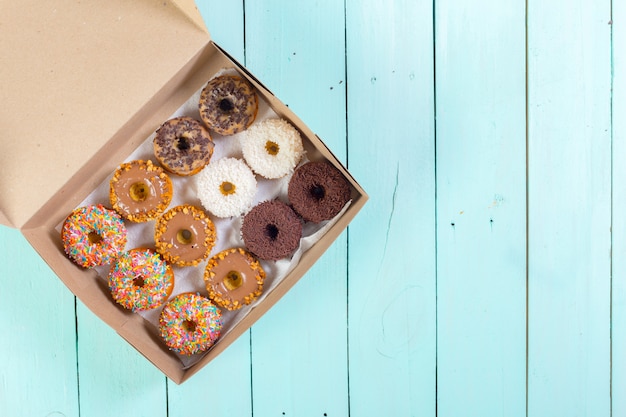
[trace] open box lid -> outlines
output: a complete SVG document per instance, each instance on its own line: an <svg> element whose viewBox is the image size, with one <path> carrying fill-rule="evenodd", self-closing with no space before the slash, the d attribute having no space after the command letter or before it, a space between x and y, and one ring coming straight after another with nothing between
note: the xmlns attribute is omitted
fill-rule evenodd
<svg viewBox="0 0 626 417"><path fill-rule="evenodd" d="M48 200L60 190L107 142L149 99L164 84L209 41L209 35L193 0L114 0L100 1L56 0L48 2L27 0L2 2L0 6L0 96L3 108L0 114L0 223L21 229Z"/></svg>

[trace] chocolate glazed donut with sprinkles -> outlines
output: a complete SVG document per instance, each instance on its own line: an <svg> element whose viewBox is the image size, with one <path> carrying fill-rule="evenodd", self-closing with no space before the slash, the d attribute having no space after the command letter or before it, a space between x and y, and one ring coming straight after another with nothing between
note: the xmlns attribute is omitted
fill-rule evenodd
<svg viewBox="0 0 626 417"><path fill-rule="evenodd" d="M210 134L199 121L186 116L166 120L156 132L153 142L155 156L167 171L182 176L194 175L210 162L214 148L214 144Z"/></svg>
<svg viewBox="0 0 626 417"><path fill-rule="evenodd" d="M114 211L106 208L102 205L90 205L75 209L64 221L61 232L61 238L63 242L65 252L77 265L87 268L108 264L112 262L124 251L127 241L127 230L121 217Z"/></svg>
<svg viewBox="0 0 626 417"><path fill-rule="evenodd" d="M235 134L245 130L255 121L258 111L258 97L252 86L242 77L233 75L223 75L212 78L202 90L199 102L199 111L202 120L210 129L219 134L226 136Z"/></svg>

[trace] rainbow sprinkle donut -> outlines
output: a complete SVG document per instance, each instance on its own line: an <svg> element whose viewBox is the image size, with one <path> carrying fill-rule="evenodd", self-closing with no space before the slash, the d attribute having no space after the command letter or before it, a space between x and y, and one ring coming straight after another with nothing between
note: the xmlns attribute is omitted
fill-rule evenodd
<svg viewBox="0 0 626 417"><path fill-rule="evenodd" d="M163 304L171 294L174 286L174 274L172 269L154 250L143 248L137 248L124 253L119 256L108 275L108 283L113 299L125 308L134 312L153 309Z"/></svg>
<svg viewBox="0 0 626 417"><path fill-rule="evenodd" d="M121 217L115 212L99 204L76 208L66 219L62 227L61 234L65 252L76 264L86 268L112 263L125 248L127 241L127 230Z"/></svg>
<svg viewBox="0 0 626 417"><path fill-rule="evenodd" d="M159 321L160 333L166 344L173 351L185 355L191 355L202 352L210 348L220 336L222 324L221 311L206 298L194 293L184 293L176 296L165 305L161 313Z"/></svg>

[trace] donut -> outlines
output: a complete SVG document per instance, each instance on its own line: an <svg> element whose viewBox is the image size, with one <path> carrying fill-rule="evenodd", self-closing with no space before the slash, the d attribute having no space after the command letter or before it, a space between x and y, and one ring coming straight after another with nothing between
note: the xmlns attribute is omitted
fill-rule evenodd
<svg viewBox="0 0 626 417"><path fill-rule="evenodd" d="M121 164L114 173L110 183L110 201L113 208L124 218L133 222L144 222L155 219L166 210L172 200L173 188L171 180L161 167L156 166L150 161L138 160Z"/></svg>
<svg viewBox="0 0 626 417"><path fill-rule="evenodd" d="M174 286L174 274L171 267L163 260L159 254L150 249L144 248L136 248L123 253L116 259L108 275L108 285L114 300L123 307L134 312L153 309L163 304L171 294Z"/></svg>
<svg viewBox="0 0 626 417"><path fill-rule="evenodd" d="M223 218L240 215L251 208L256 191L257 182L253 173L243 160L232 158L223 158L210 164L199 173L196 178L197 195L205 209L218 217Z"/></svg>
<svg viewBox="0 0 626 417"><path fill-rule="evenodd" d="M61 235L65 253L77 264L85 268L89 268L110 263L124 251L127 241L127 230L120 215L114 211L99 204L76 208L65 220L62 226Z"/></svg>
<svg viewBox="0 0 626 417"><path fill-rule="evenodd" d="M252 86L242 77L234 75L221 75L210 80L203 89L200 96L199 105L200 117L209 128L218 134L226 136L241 132L249 127L255 120L258 110L258 97Z"/></svg>
<svg viewBox="0 0 626 417"><path fill-rule="evenodd" d="M153 141L154 153L158 161L168 171L181 176L189 176L198 172L209 163L214 149L214 143L209 133L200 122L190 117L183 116L171 119L162 124L157 131Z"/></svg>
<svg viewBox="0 0 626 417"><path fill-rule="evenodd" d="M263 202L255 206L244 216L241 231L242 238L248 250L262 260L277 260L289 256L298 248L302 232L302 224L300 219L290 207L281 201L274 200Z"/></svg>
<svg viewBox="0 0 626 417"><path fill-rule="evenodd" d="M168 347L173 351L183 355L191 355L205 351L211 347L220 336L222 325L221 311L208 299L197 294L191 293L181 293L166 303L159 317L159 328L160 334Z"/></svg>
<svg viewBox="0 0 626 417"><path fill-rule="evenodd" d="M339 213L350 199L351 195L350 185L341 172L329 163L320 161L321 162L309 162L298 167L291 178L288 187L288 198L293 208L304 220L316 223L333 218Z"/></svg>
<svg viewBox="0 0 626 417"><path fill-rule="evenodd" d="M204 275L204 279L210 299L219 306L231 310L236 310L251 303L262 293L264 280L266 275L258 260L243 248L232 248L223 251L212 257L207 264Z"/></svg>
<svg viewBox="0 0 626 417"><path fill-rule="evenodd" d="M158 219L155 225L155 242L157 252L161 254L165 260L177 266L197 266L199 262L207 258L215 243L216 237L216 231L213 221L200 209L191 205L180 205L171 209Z"/></svg>
<svg viewBox="0 0 626 417"><path fill-rule="evenodd" d="M293 126L283 119L274 118L265 120L249 128L240 139L244 158L253 171L262 176L269 179L281 178L294 170L304 152L302 141L300 134Z"/></svg>

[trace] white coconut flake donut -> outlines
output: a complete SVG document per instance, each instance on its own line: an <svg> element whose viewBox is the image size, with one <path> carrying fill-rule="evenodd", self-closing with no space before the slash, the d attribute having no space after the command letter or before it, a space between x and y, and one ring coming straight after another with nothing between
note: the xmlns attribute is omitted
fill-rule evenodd
<svg viewBox="0 0 626 417"><path fill-rule="evenodd" d="M251 208L256 190L257 183L254 174L243 160L234 158L223 158L208 165L196 176L197 195L205 209L217 217L224 218L241 215Z"/></svg>
<svg viewBox="0 0 626 417"><path fill-rule="evenodd" d="M257 174L269 179L275 179L280 178L293 171L303 155L304 151L300 134L293 126L283 119L272 118L253 125L242 135L241 142L244 159Z"/></svg>

